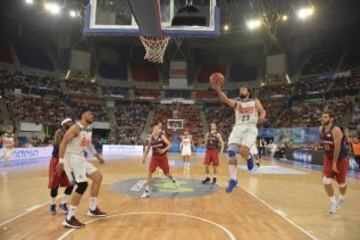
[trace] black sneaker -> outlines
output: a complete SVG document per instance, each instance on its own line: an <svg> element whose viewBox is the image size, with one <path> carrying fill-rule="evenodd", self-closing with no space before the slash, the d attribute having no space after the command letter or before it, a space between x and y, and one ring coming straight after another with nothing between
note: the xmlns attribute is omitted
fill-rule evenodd
<svg viewBox="0 0 360 240"><path fill-rule="evenodd" d="M78 221L75 217L74 215L70 220L66 220L68 219L66 217L64 222L63 223L63 224L65 227L77 229L85 227L85 224L82 223Z"/></svg>
<svg viewBox="0 0 360 240"><path fill-rule="evenodd" d="M202 184L206 184L210 182L212 180L208 177L206 177L206 179L202 181Z"/></svg>
<svg viewBox="0 0 360 240"><path fill-rule="evenodd" d="M51 204L50 207L50 211L51 215L56 215L56 204Z"/></svg>
<svg viewBox="0 0 360 240"><path fill-rule="evenodd" d="M212 181L212 185L215 185L217 181L217 178L215 176Z"/></svg>

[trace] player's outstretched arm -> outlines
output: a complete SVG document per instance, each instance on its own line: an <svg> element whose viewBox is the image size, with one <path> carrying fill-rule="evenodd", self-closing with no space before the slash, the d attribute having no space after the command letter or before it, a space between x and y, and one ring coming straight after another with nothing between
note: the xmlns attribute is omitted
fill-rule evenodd
<svg viewBox="0 0 360 240"><path fill-rule="evenodd" d="M237 107L236 106L237 101L233 99L228 98L226 95L221 89L220 85L216 84L212 84L212 86L218 95L220 99L220 101L221 101L233 108Z"/></svg>
<svg viewBox="0 0 360 240"><path fill-rule="evenodd" d="M259 124L263 123L266 119L266 112L260 101L261 100L256 99L255 101L255 105L259 113L258 122Z"/></svg>
<svg viewBox="0 0 360 240"><path fill-rule="evenodd" d="M150 139L145 149L145 152L143 157L143 161L142 161L145 165L145 161L150 150L151 144L151 136Z"/></svg>

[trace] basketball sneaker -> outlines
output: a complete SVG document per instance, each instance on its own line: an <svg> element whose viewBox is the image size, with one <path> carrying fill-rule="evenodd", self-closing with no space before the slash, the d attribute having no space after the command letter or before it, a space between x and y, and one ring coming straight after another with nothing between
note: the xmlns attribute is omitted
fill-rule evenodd
<svg viewBox="0 0 360 240"><path fill-rule="evenodd" d="M95 210L93 210L89 209L87 213L88 216L99 217L103 217L107 216L107 213L102 211L97 207L96 206Z"/></svg>
<svg viewBox="0 0 360 240"><path fill-rule="evenodd" d="M68 213L68 209L66 204L64 203L60 204L59 204L58 208L59 206L59 209L63 212L61 213L67 214Z"/></svg>
<svg viewBox="0 0 360 240"><path fill-rule="evenodd" d="M337 201L333 202L332 202L330 206L330 211L329 209L330 214L335 214L337 212L338 208L338 206Z"/></svg>
<svg viewBox="0 0 360 240"><path fill-rule="evenodd" d="M215 185L217 181L217 178L215 176L212 181L212 185Z"/></svg>
<svg viewBox="0 0 360 240"><path fill-rule="evenodd" d="M56 215L56 204L51 204L50 207L50 211L51 215Z"/></svg>
<svg viewBox="0 0 360 240"><path fill-rule="evenodd" d="M144 191L144 192L141 196L141 198L150 198L150 193L148 191Z"/></svg>
<svg viewBox="0 0 360 240"><path fill-rule="evenodd" d="M173 180L174 185L177 190L179 187L179 185L177 181L175 180Z"/></svg>
<svg viewBox="0 0 360 240"><path fill-rule="evenodd" d="M253 158L251 154L250 154L247 160L247 167L250 172L253 168L254 166Z"/></svg>
<svg viewBox="0 0 360 240"><path fill-rule="evenodd" d="M238 181L233 179L232 178L229 182L228 186L225 191L228 193L231 193L238 183Z"/></svg>
<svg viewBox="0 0 360 240"><path fill-rule="evenodd" d="M75 216L74 216L69 220L68 221L66 217L65 220L63 223L63 224L65 227L77 229L85 227L85 224L82 223L75 218Z"/></svg>
<svg viewBox="0 0 360 240"><path fill-rule="evenodd" d="M211 181L210 177L206 177L202 182L202 184L206 184L210 182Z"/></svg>

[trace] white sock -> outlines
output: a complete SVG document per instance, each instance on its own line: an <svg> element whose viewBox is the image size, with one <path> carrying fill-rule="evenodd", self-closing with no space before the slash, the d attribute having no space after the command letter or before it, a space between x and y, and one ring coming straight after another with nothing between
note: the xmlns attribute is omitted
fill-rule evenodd
<svg viewBox="0 0 360 240"><path fill-rule="evenodd" d="M148 185L146 185L145 188L145 192L150 192L150 189Z"/></svg>
<svg viewBox="0 0 360 240"><path fill-rule="evenodd" d="M71 195L65 194L63 197L62 202L61 200L61 204L67 204L69 200Z"/></svg>
<svg viewBox="0 0 360 240"><path fill-rule="evenodd" d="M336 203L336 199L335 196L331 196L333 197L329 197L330 203Z"/></svg>
<svg viewBox="0 0 360 240"><path fill-rule="evenodd" d="M56 198L54 197L55 198L51 197L51 205L55 205L56 203Z"/></svg>
<svg viewBox="0 0 360 240"><path fill-rule="evenodd" d="M96 209L97 205L97 197L90 197L90 201L89 206L90 210L93 211Z"/></svg>
<svg viewBox="0 0 360 240"><path fill-rule="evenodd" d="M345 196L340 194L339 198L340 200L344 200Z"/></svg>
<svg viewBox="0 0 360 240"><path fill-rule="evenodd" d="M69 221L74 215L75 217L76 209L77 211L77 206L74 206L70 205L68 209L68 213L66 219Z"/></svg>
<svg viewBox="0 0 360 240"><path fill-rule="evenodd" d="M229 168L230 178L234 180L237 180L237 166L235 165L229 165Z"/></svg>

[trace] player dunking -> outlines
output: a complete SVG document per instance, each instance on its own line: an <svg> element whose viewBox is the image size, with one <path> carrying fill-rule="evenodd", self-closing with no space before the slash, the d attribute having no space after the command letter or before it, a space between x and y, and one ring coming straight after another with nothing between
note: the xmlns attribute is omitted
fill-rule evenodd
<svg viewBox="0 0 360 240"><path fill-rule="evenodd" d="M343 203L346 192L346 175L349 165L348 149L345 144L344 136L340 128L333 124L334 118L334 114L330 111L324 111L321 117L321 125L320 132L321 144L324 150L323 175L323 182L325 190L330 200L330 213L333 214L337 212L340 208L340 205ZM340 197L336 200L331 182L334 177L337 182L339 187Z"/></svg>
<svg viewBox="0 0 360 240"><path fill-rule="evenodd" d="M215 184L217 180L216 173L217 175L217 168L219 165L219 152L218 148L220 143L221 146L220 155L222 155L224 148L224 142L220 133L218 132L217 131L217 127L216 123L211 123L210 128L210 132L207 133L205 137L205 141L207 150L206 150L204 163L205 165L205 173L207 174L206 179L202 181L203 185L211 181L209 166L212 165L213 167L213 173L212 184Z"/></svg>
<svg viewBox="0 0 360 240"><path fill-rule="evenodd" d="M88 187L87 177L93 180L91 188L89 209L87 213L88 216L106 216L106 213L100 210L97 205L97 200L102 180L102 174L90 163L86 160L83 152L86 148L95 156L101 164L105 162L104 161L101 156L97 153L92 144L92 129L88 126L94 122L94 116L90 109L84 109L80 114L80 123L75 124L69 128L69 129L65 134L59 148L59 168L64 169L69 179L77 184L77 189L72 193L69 206L68 213L63 224L64 226L72 228L83 228L85 225L77 220L75 216L76 210L84 193Z"/></svg>
<svg viewBox="0 0 360 240"><path fill-rule="evenodd" d="M175 184L175 187L177 187L177 183L170 173L170 169L169 167L167 155L167 151L171 148L171 144L161 129L161 125L157 124L153 126L153 131L145 151L143 162L145 164L146 159L151 147L152 149L152 154L150 162L148 174L147 181L143 195L140 197L145 198L150 198L150 191L152 180L152 175L158 166L160 167L165 175Z"/></svg>
<svg viewBox="0 0 360 240"><path fill-rule="evenodd" d="M239 153L243 159L248 159L250 149L255 143L258 133L257 124L263 122L266 116L266 112L258 99L252 99L252 91L250 87L244 86L240 88L240 100L229 99L221 89L220 84L213 83L212 85L219 96L220 100L222 101L234 109L235 113L235 124L228 140L228 149L229 167L230 179L229 184L225 191L229 193L233 191L238 182L237 179L237 164L238 164L236 156Z"/></svg>
<svg viewBox="0 0 360 240"><path fill-rule="evenodd" d="M9 161L12 155L14 149L17 144L17 139L15 134L14 133L14 127L10 125L11 126L6 127L5 132L0 138L0 144L1 142L3 146L1 151L0 152L0 160L3 160L4 162L4 169L3 174L6 175L7 173L7 169L9 166Z"/></svg>
<svg viewBox="0 0 360 240"><path fill-rule="evenodd" d="M59 161L59 146L63 137L65 133L74 123L71 118L65 118L61 123L61 128L57 130L55 134L53 148L52 157L50 161L49 172L49 182L48 187L50 190L51 203L50 204L50 213L55 216L56 212L56 199L58 192L59 187L66 187L64 192L64 196L58 208L65 214L68 212L67 203L73 190L73 185L69 181L66 175L65 171L57 171L56 167Z"/></svg>

